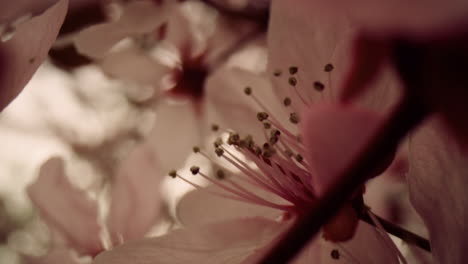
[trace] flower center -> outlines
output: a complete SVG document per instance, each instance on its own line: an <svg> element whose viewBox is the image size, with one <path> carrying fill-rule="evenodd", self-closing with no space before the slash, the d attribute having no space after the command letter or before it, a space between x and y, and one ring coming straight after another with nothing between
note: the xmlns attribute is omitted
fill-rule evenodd
<svg viewBox="0 0 468 264"><path fill-rule="evenodd" d="M227 138L218 137L213 144L216 156L232 165L241 172L235 177L226 177L226 173L222 170L218 170L215 177L209 177L197 165L191 168L192 174L200 176L219 187L222 191L213 194L227 198L269 207L282 210L288 213L299 214L306 208L316 201L315 191L312 185L312 176L310 172L300 135L294 132L298 130L297 126L300 122L300 115L292 109L296 109L290 97L284 98L282 104L285 110L289 111L288 120L282 120L274 115L256 95L252 87L244 87L244 94L249 97L257 104L261 111L256 114L262 128L264 139L255 141L251 135L242 135L229 129L221 131L218 125L212 125L212 132L228 134ZM307 99L297 89L297 80L295 76L298 71L297 67L289 67L289 82L296 96L303 99L298 104L308 105ZM253 191L256 187L282 199L285 203L278 203L265 198ZM213 155L209 155L198 147L194 147L194 152L202 155L214 163L219 163ZM178 177L197 188L202 188L173 170L169 176Z"/></svg>
<svg viewBox="0 0 468 264"><path fill-rule="evenodd" d="M175 87L169 90L169 94L176 96L187 97L197 102L201 100L203 96L204 92L204 87L206 79L208 75L208 70L201 65L193 64L185 64L181 69L176 71L174 78L176 82Z"/></svg>

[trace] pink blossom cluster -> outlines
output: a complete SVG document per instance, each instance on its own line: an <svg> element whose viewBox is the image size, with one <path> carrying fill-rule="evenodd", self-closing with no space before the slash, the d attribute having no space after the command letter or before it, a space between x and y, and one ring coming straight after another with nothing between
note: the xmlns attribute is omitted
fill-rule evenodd
<svg viewBox="0 0 468 264"><path fill-rule="evenodd" d="M4 113L15 104L44 67L52 68L78 83L77 75L87 71L95 74L74 93L88 107L76 111L85 117L78 121L64 109L63 119L40 128L61 139L70 155L48 155L25 190L48 234L47 250L40 256L21 254L24 263L92 263L96 264L209 263L463 263L468 260L468 196L464 188L468 185L468 125L465 118L468 95L468 3L463 0L354 0L343 2L332 0L27 0L14 1L2 0L0 7L0 109ZM94 170L76 170L78 159ZM190 188L183 196L174 194L182 188ZM51 102L59 97L49 94Z"/></svg>

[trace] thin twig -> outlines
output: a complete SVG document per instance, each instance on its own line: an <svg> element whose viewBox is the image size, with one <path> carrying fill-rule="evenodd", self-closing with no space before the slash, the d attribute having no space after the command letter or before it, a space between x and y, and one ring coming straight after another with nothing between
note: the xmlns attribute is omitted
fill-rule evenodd
<svg viewBox="0 0 468 264"><path fill-rule="evenodd" d="M426 251L431 252L431 248L429 240L422 237L388 221L374 214L375 216L381 224L384 230L389 233L401 239L407 243L414 245ZM376 226L368 214L359 214L359 218L363 221L371 225Z"/></svg>

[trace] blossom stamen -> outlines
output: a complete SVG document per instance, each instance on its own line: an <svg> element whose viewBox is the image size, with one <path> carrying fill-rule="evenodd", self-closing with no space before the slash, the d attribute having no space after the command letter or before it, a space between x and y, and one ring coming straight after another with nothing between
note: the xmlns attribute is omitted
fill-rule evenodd
<svg viewBox="0 0 468 264"><path fill-rule="evenodd" d="M223 155L222 157L233 165L241 171L246 177L238 177L241 179L245 179L249 183L265 190L273 193L284 199L289 201L293 203L296 201L293 197L290 197L288 193L283 190L280 185L276 185L276 188L270 184L268 179L267 174L263 175L254 170L249 166L234 155L225 148L223 146L223 149L230 157ZM275 186L275 181L271 183Z"/></svg>
<svg viewBox="0 0 468 264"><path fill-rule="evenodd" d="M244 192L235 190L222 184L218 181L212 179L199 171L196 173L212 183L215 184L228 192L228 194L209 190L187 179L179 174L174 170L168 173L173 178L178 178L197 189L199 189L211 194L214 195L226 198L243 202L252 203L259 205L273 208L285 211L289 211L292 209L288 206L284 205L280 205L270 202L251 193L240 187L247 192ZM193 166L192 168L197 167Z"/></svg>
<svg viewBox="0 0 468 264"><path fill-rule="evenodd" d="M260 188L266 190L264 191L272 192L282 198L289 201L290 200L285 197L284 192L279 191L265 181L266 179L262 177L262 175L257 172L225 148L220 144L215 150L216 155L223 158L238 169L244 174L238 178L243 181ZM217 163L210 158L207 154L200 150L199 153L213 163ZM225 152L231 156L232 158L224 156Z"/></svg>

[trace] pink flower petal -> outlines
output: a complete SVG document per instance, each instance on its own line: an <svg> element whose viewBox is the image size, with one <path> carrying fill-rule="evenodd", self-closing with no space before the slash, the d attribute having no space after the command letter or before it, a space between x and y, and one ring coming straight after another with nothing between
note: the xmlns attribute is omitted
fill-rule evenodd
<svg viewBox="0 0 468 264"><path fill-rule="evenodd" d="M142 237L156 222L159 215L160 207L160 200L159 185L161 178L159 175L159 169L156 165L153 151L146 145L140 145L134 149L122 164L118 171L112 186L110 213L107 220L109 231L114 242Z"/></svg>
<svg viewBox="0 0 468 264"><path fill-rule="evenodd" d="M161 237L149 238L143 240L127 243L112 250L98 255L93 264L125 264L129 263L148 264L158 263L163 264L167 263L174 264L196 263L215 264L223 263L226 264L238 264L257 248L262 246L270 241L281 229L279 223L260 218L252 218L248 219L239 219L207 225L195 228L179 229Z"/></svg>
<svg viewBox="0 0 468 264"><path fill-rule="evenodd" d="M40 169L39 177L36 182L29 186L27 190L29 196L35 206L37 207L42 218L50 228L58 231L68 242L72 248L83 254L90 255L94 255L103 250L99 237L100 227L97 222L98 216L96 202L90 200L83 191L79 190L70 183L65 174L62 160L58 158L52 158L45 162Z"/></svg>
<svg viewBox="0 0 468 264"><path fill-rule="evenodd" d="M217 196L208 192L225 193L227 192L214 184L203 189L197 189L185 195L177 205L177 215L179 220L184 226L191 227L238 218L259 216L274 220L280 216L281 216L282 212L271 208L242 202L229 199ZM252 190L255 194L259 195L269 201L273 202L278 201L278 203L286 204L285 201L270 193L264 192L241 181L236 181L237 183L245 188ZM209 207L209 211L205 210Z"/></svg>
<svg viewBox="0 0 468 264"><path fill-rule="evenodd" d="M162 78L171 72L169 68L157 62L149 56L136 48L132 47L118 52L113 52L107 56L104 57L100 62L101 67L104 72L115 78L126 81L134 82L140 85L148 85L154 87L155 92L159 88Z"/></svg>
<svg viewBox="0 0 468 264"><path fill-rule="evenodd" d="M282 99L287 96L291 98L296 107L301 107L301 99L298 93L310 104L321 100L336 101L347 86L351 75L354 82L373 79L373 83L365 83L373 88L358 100L361 105L382 112L394 104L400 92L398 79L394 73L387 69L375 77L367 78L373 68L369 67L364 76L356 76L348 74L354 59L356 36L360 27L359 23L350 19L347 13L340 14L335 10L324 9L321 2L316 0L298 0L293 3L286 1L274 1L271 10L271 17L268 35L269 57L269 72L278 96ZM292 87L288 82L291 76L297 80L296 86ZM298 72L292 75L289 71L290 66L298 67ZM314 88L317 81L325 86L322 90ZM330 71L324 70L327 64L331 64L334 68ZM281 71L281 75L276 77L277 71ZM378 52L372 52L371 59Z"/></svg>
<svg viewBox="0 0 468 264"><path fill-rule="evenodd" d="M44 13L21 24L17 27L12 38L4 42L0 41L0 88L1 92L0 101L0 110L2 110L18 95L37 69L45 59L50 48L55 39L62 24L67 10L68 1L62 0L50 8ZM9 1L2 1L2 9L1 14L4 9L3 2L11 2ZM34 1L27 1L31 3Z"/></svg>
<svg viewBox="0 0 468 264"><path fill-rule="evenodd" d="M378 115L372 112L353 107L327 104L315 105L305 112L303 118L302 135L305 148L307 151L307 161L310 166L310 171L313 176L313 183L316 188L317 193L320 195L334 182L339 175L354 159L369 139L376 131L381 121Z"/></svg>
<svg viewBox="0 0 468 264"><path fill-rule="evenodd" d="M300 102L300 98L293 93L293 89L288 83L289 74L288 69L291 65L299 68L296 76L298 89L314 101L325 98L332 99L336 96L339 79L350 62L347 53L351 46L351 42L354 31L352 25L345 16L333 16L325 12L319 12L316 1L304 0L297 0L292 3L288 1L273 1L271 9L268 37L269 57L269 73L280 97L290 96L293 102ZM314 90L314 84L317 80L325 85L325 89L321 92ZM334 68L330 73L324 71L324 66L329 63L333 64ZM273 76L276 70L281 70L281 76Z"/></svg>
<svg viewBox="0 0 468 264"><path fill-rule="evenodd" d="M413 135L410 144L410 168L408 179L411 201L417 211L421 215L429 230L432 250L435 258L439 263L465 263L468 258L466 247L468 243L468 231L465 224L468 220L466 186L468 186L468 152L457 143L455 139L448 134L440 120L434 119L423 126Z"/></svg>
<svg viewBox="0 0 468 264"><path fill-rule="evenodd" d="M194 109L194 105L188 102L178 103L168 101L160 101L156 108L156 124L148 137L148 143L155 149L159 163L161 172L165 174L170 170L179 168L183 163L192 151L193 146L199 145L201 139L199 130L199 120ZM170 138L177 138L177 140L167 140Z"/></svg>
<svg viewBox="0 0 468 264"><path fill-rule="evenodd" d="M81 263L77 258L73 256L71 250L60 246L58 246L54 245L45 256L37 257L27 256L23 256L23 258L26 264L49 264L53 263L68 264L79 264Z"/></svg>
<svg viewBox="0 0 468 264"><path fill-rule="evenodd" d="M76 39L75 44L79 52L84 55L95 58L100 58L112 48L119 41L127 37L131 37L136 35L154 32L155 35L157 28L165 22L167 18L167 14L172 5L171 1L165 1L170 3L159 5L149 1L133 1L125 6L121 17L115 22L110 22L92 26L82 31Z"/></svg>

